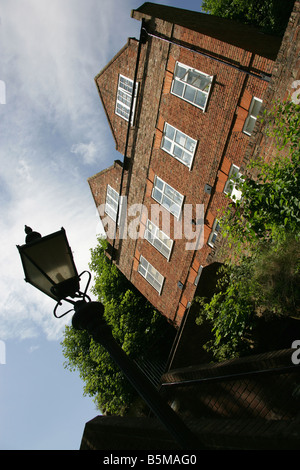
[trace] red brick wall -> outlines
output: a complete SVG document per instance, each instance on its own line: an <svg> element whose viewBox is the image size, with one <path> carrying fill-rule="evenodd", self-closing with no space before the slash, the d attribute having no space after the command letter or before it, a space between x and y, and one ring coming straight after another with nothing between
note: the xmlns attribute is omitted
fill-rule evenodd
<svg viewBox="0 0 300 470"><path fill-rule="evenodd" d="M252 97L264 98L267 83L207 57L151 37L142 48L138 77L139 83L139 97L134 126L131 131L131 140L128 154L130 171L126 175L123 187L123 194L128 194L128 207L135 203L143 203L151 214L151 204L156 203L151 197L154 176L157 175L185 196L185 203L194 205L203 203L205 208L204 245L202 249L195 252L185 250L186 239L175 240L171 257L169 261L143 238L136 239L116 240L116 246L119 250L118 267L149 300L173 323L179 326L188 302L192 300L195 290L194 282L200 266L205 266L213 260L215 249L208 246L207 241L215 218L228 201L223 192L232 162L243 168L245 151L250 137L242 132ZM259 72L272 73L273 62L237 47L197 32L156 19L154 27L155 32L170 36L172 32L176 39L196 45L233 64ZM96 79L107 114L120 151L124 151L125 136L127 131L127 122L114 114L118 73L133 78L137 45L132 40ZM170 93L176 60L215 77L205 112ZM199 142L191 170L160 148L163 128L165 121ZM141 254L166 278L160 296L155 290L137 271L139 258ZM110 181L120 182L115 169L89 182L93 193L100 188L103 194L108 183L118 190ZM206 183L212 186L212 193L208 194L203 190ZM178 285L178 280L184 285L182 290ZM100 200L96 193L95 204ZM174 216L170 215L171 223Z"/></svg>
<svg viewBox="0 0 300 470"><path fill-rule="evenodd" d="M245 149L250 138L242 130L253 95L262 99L268 84L264 81L251 77L234 69L177 46L171 46L165 74L163 91L159 109L154 142L150 165L151 179L156 174L185 196L185 204L204 204L206 212L205 242L206 242L218 211L228 203L223 191L232 162L242 167ZM204 248L195 254L185 250L186 239L175 241L171 258L169 262L145 241L140 240L137 245L139 251L165 278L164 288L160 296L137 273L133 275L132 280L165 315L179 324L188 301L192 300L195 290L194 281L200 265L204 266L210 261L209 256L214 250L205 243ZM205 112L173 95L170 92L176 60L215 77L207 108ZM227 57L245 66L249 65L252 59L256 71L271 72L273 63L269 60L255 57L243 50L191 31L176 27L174 35L185 41L189 40L193 44L198 44L216 53L222 52L223 57ZM198 141L197 149L191 170L182 164L160 148L163 128L165 121ZM151 185L149 182L144 203L148 209L155 202L151 197ZM216 188L212 198L203 191L206 182ZM245 110L244 115L238 119L239 109ZM178 286L178 280L185 284L182 291Z"/></svg>
<svg viewBox="0 0 300 470"><path fill-rule="evenodd" d="M295 92L300 90L300 0L296 0L294 6L294 8L287 26L277 58L273 68L273 72L271 80L265 95L267 109L271 110L275 101L286 101L291 99L295 99ZM277 152L273 139L266 135L264 125L259 123L250 139L250 144L247 149L245 157L247 161L258 156L262 156L267 160L271 160Z"/></svg>
<svg viewBox="0 0 300 470"><path fill-rule="evenodd" d="M116 100L118 85L119 73L132 80L134 79L135 67L137 53L138 43L135 39L129 39L128 42L114 58L110 62L95 78L96 85L114 137L116 144L116 148L120 153L124 154L125 145L127 130L127 121L115 113Z"/></svg>

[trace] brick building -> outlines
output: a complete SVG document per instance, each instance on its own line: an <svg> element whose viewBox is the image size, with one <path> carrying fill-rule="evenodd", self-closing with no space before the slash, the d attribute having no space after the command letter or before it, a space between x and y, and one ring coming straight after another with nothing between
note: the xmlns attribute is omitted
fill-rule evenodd
<svg viewBox="0 0 300 470"><path fill-rule="evenodd" d="M108 255L123 273L162 314L174 325L179 325L201 279L202 268L213 262L219 239L218 210L226 206L233 196L240 197L233 179L242 174L246 163L245 152L257 121L281 42L280 38L264 35L252 27L208 15L150 3L146 3L131 13L134 19L141 21L140 40L130 38L127 43L94 79L118 150L123 156L122 161L116 161L108 168L88 179L94 200L106 229L110 248ZM197 235L202 243L188 245ZM190 213L185 212L186 207L191 209Z"/></svg>

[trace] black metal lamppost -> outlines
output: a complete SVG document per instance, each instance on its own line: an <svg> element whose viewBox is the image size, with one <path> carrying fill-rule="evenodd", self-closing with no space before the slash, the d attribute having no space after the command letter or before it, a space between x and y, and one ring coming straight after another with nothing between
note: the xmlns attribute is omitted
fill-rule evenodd
<svg viewBox="0 0 300 470"><path fill-rule="evenodd" d="M25 226L26 237L25 244L17 247L21 257L26 281L53 299L57 302L53 312L56 318L60 318L73 310L72 327L79 330L87 330L90 335L105 348L135 389L144 400L152 411L165 426L182 449L203 449L196 436L185 424L173 410L162 398L152 384L123 350L114 339L110 328L104 320L104 306L99 302L91 301L87 293L91 277L90 273L86 271L78 275L71 250L64 229L44 237L27 226ZM72 304L72 308L61 315L57 315L57 309L63 300ZM80 292L80 280L83 273L88 273L89 279L84 292Z"/></svg>

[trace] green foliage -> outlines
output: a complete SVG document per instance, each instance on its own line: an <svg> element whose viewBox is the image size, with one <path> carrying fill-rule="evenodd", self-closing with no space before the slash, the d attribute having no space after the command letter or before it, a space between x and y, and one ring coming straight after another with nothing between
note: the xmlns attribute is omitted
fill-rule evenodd
<svg viewBox="0 0 300 470"><path fill-rule="evenodd" d="M256 26L265 33L280 35L283 35L286 27L294 4L294 0L210 0L203 0L202 6L202 10L207 13L237 21L246 24L250 24Z"/></svg>
<svg viewBox="0 0 300 470"><path fill-rule="evenodd" d="M115 265L111 263L105 253L108 247L108 244L106 240L100 237L97 245L94 249L91 249L91 260L89 265L90 269L94 274L94 285L91 290L98 299L100 301L105 305L110 301L114 299L117 300L122 297L127 290L131 288L131 283L120 272Z"/></svg>
<svg viewBox="0 0 300 470"><path fill-rule="evenodd" d="M94 342L85 331L77 331L66 325L64 339L62 343L64 357L66 358L65 367L72 371L77 370L81 379L84 383L84 395L93 397L98 408L103 412L123 414L125 412L128 405L135 396L134 392L106 351L101 345Z"/></svg>
<svg viewBox="0 0 300 470"><path fill-rule="evenodd" d="M200 309L200 314L195 322L199 325L208 320L212 326L212 331L214 338L206 344L206 349L212 353L216 360L222 360L237 356L243 352L247 351L249 347L248 334L252 327L254 308L251 283L245 282L245 279L249 279L252 267L252 263L250 259L245 258L243 263L238 266L233 266L227 265L220 268L221 279L218 284L218 292L214 294L211 300L203 298L196 298L195 301L199 303Z"/></svg>
<svg viewBox="0 0 300 470"><path fill-rule="evenodd" d="M272 161L267 163L262 159L257 159L249 165L250 176L244 176L238 187L242 192L242 199L230 204L222 219L223 234L227 237L232 246L240 250L242 246L256 246L258 241L279 240L285 237L286 233L293 233L297 239L300 234L300 120L300 105L290 102L281 104L276 104L272 110L264 116L269 136L274 138L274 143L278 150L278 155ZM251 177L256 172L256 178Z"/></svg>
<svg viewBox="0 0 300 470"><path fill-rule="evenodd" d="M267 163L262 159L251 162L248 175L238 182L238 187L242 192L242 199L229 203L229 208L220 220L223 235L227 238L231 251L231 258L222 269L222 283L218 284L219 291L210 299L197 299L201 311L197 320L198 325L205 320L211 322L214 339L206 346L217 360L233 357L245 352L250 346L248 336L255 323L255 316L268 314L300 316L300 249L299 245L300 227L300 106L291 102L283 103L276 103L271 111L265 114L264 118L268 133L278 151L276 158Z"/></svg>
<svg viewBox="0 0 300 470"><path fill-rule="evenodd" d="M169 326L164 318L153 307L132 285L113 264L111 264L105 253L107 246L107 241L99 237L97 247L91 251L90 269L94 272L94 283L93 292L103 304L105 308L104 315L107 323L111 326L114 337L128 355L133 359L142 358L156 342L164 345L170 335ZM64 356L67 360L64 366L71 370L78 370L81 378L84 382L84 394L94 397L99 409L103 412L108 412L112 414L124 414L135 397L136 393L102 346L96 343L84 332L78 331L66 326L64 339L62 343ZM158 347L151 351L151 358L159 358L162 350Z"/></svg>
<svg viewBox="0 0 300 470"><path fill-rule="evenodd" d="M253 264L253 269L250 277L252 284L256 286L255 295L255 300L260 314L272 314L297 317L300 318L300 247L299 240L291 234L286 234L285 238L280 242L265 244L261 247L257 255Z"/></svg>

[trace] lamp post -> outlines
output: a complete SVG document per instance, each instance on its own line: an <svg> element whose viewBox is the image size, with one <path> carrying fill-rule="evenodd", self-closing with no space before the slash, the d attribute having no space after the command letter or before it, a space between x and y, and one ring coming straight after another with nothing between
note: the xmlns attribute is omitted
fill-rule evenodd
<svg viewBox="0 0 300 470"><path fill-rule="evenodd" d="M138 393L144 400L152 411L165 426L182 449L203 449L196 436L165 401L147 378L127 355L114 339L111 330L104 318L104 306L99 302L91 301L86 292L90 281L90 272L88 283L84 292L80 292L80 279L83 273L78 275L71 250L64 229L44 237L37 232L33 232L30 227L25 226L26 238L26 244L17 247L19 251L25 275L25 280L57 302L54 312L55 317L60 318L73 310L72 325L74 329L85 330L98 342L104 347ZM73 305L72 309L59 316L55 312L63 299Z"/></svg>

